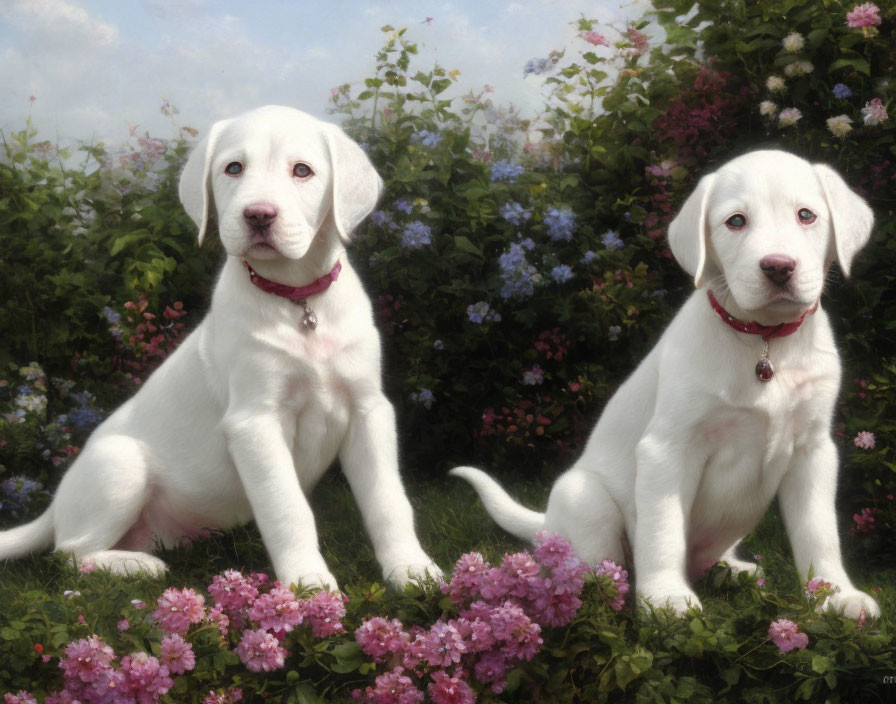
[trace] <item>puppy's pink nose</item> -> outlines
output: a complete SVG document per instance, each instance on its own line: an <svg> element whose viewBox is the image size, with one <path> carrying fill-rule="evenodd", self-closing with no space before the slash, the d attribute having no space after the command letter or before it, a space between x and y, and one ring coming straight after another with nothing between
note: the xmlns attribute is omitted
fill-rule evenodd
<svg viewBox="0 0 896 704"><path fill-rule="evenodd" d="M254 228L264 228L271 224L276 218L278 214L278 210L272 204L266 203L258 203L246 207L243 212L243 216L247 223Z"/></svg>
<svg viewBox="0 0 896 704"><path fill-rule="evenodd" d="M762 258L759 265L765 276L772 282L777 285L782 285L788 282L792 276L797 264L795 260L789 256L778 254L772 254Z"/></svg>

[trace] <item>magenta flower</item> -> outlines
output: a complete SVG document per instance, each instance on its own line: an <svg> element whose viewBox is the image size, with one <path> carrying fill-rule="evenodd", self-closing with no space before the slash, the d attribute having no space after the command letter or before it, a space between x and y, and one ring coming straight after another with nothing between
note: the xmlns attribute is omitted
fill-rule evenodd
<svg viewBox="0 0 896 704"><path fill-rule="evenodd" d="M389 621L381 617L374 617L364 621L355 632L355 639L365 653L378 662L384 661L388 656L403 653L410 640L409 635L403 630L403 626L400 620L396 619Z"/></svg>
<svg viewBox="0 0 896 704"><path fill-rule="evenodd" d="M112 648L106 644L95 635L91 635L88 639L69 643L66 647L65 654L60 660L59 667L64 670L66 680L76 680L81 682L88 683L96 681L100 674L111 667L111 663L115 658L115 654Z"/></svg>
<svg viewBox="0 0 896 704"><path fill-rule="evenodd" d="M215 603L221 606L228 611L237 612L250 607L258 596L258 588L251 580L246 578L242 573L235 570L228 570L213 578L212 584L207 588Z"/></svg>
<svg viewBox="0 0 896 704"><path fill-rule="evenodd" d="M352 699L370 704L416 704L424 700L424 694L404 672L403 668L397 666L395 669L382 674L376 677L374 687L369 686L364 690L356 690L352 692Z"/></svg>
<svg viewBox="0 0 896 704"><path fill-rule="evenodd" d="M852 12L847 13L846 17L847 21L847 26L851 28L862 28L875 27L881 24L881 20L879 7L872 3L865 3L860 5L856 5Z"/></svg>
<svg viewBox="0 0 896 704"><path fill-rule="evenodd" d="M175 674L183 674L188 671L192 671L195 666L195 655L191 644L187 642L178 634L172 634L164 637L161 642L160 649L160 662L167 667L170 673Z"/></svg>
<svg viewBox="0 0 896 704"><path fill-rule="evenodd" d="M248 612L249 618L263 629L279 633L289 632L302 623L305 615L304 602L300 602L289 588L285 587L280 582L275 582L273 587L268 593L258 596Z"/></svg>
<svg viewBox="0 0 896 704"><path fill-rule="evenodd" d="M503 605L492 608L489 620L493 635L497 640L502 642L502 652L509 657L513 657L523 660L531 660L540 648L543 641L540 636L541 628L528 617L521 607L508 600Z"/></svg>
<svg viewBox="0 0 896 704"><path fill-rule="evenodd" d="M16 694L8 693L4 695L4 704L37 704L36 699L28 691L21 690Z"/></svg>
<svg viewBox="0 0 896 704"><path fill-rule="evenodd" d="M254 672L264 671L268 672L283 667L287 653L281 646L276 636L261 629L253 630L247 630L243 632L240 642L234 650L247 668Z"/></svg>
<svg viewBox="0 0 896 704"><path fill-rule="evenodd" d="M609 559L604 559L595 571L596 575L606 575L610 576L616 589L616 598L609 600L608 603L614 610L619 611L623 608L625 596L630 590L627 571L622 568Z"/></svg>
<svg viewBox="0 0 896 704"><path fill-rule="evenodd" d="M610 47L610 42L606 37L595 31L586 31L579 34L582 39L591 44L597 46L601 46Z"/></svg>
<svg viewBox="0 0 896 704"><path fill-rule="evenodd" d="M452 677L447 672L440 670L432 673L432 681L428 686L427 690L434 704L475 704L476 699L473 691L464 680L456 676Z"/></svg>
<svg viewBox="0 0 896 704"><path fill-rule="evenodd" d="M164 591L157 601L158 609L151 615L160 625L163 631L168 634L175 633L185 635L191 624L198 624L205 618L204 597L190 588L179 590L175 588L169 588Z"/></svg>
<svg viewBox="0 0 896 704"><path fill-rule="evenodd" d="M519 598L526 598L543 583L541 576L541 568L527 551L505 556L499 571L501 585L499 589L500 594L513 596Z"/></svg>
<svg viewBox="0 0 896 704"><path fill-rule="evenodd" d="M305 601L305 617L311 624L312 632L315 637L322 638L344 631L344 627L340 620L346 615L345 606L348 598L342 594L326 591L320 591Z"/></svg>
<svg viewBox="0 0 896 704"><path fill-rule="evenodd" d="M768 636L776 645L781 653L786 653L796 649L805 649L808 644L808 636L804 633L799 632L797 624L787 619L780 619L771 623L768 632Z"/></svg>
<svg viewBox="0 0 896 704"><path fill-rule="evenodd" d="M426 661L433 667L448 667L459 663L462 656L467 650L464 640L454 621L445 622L439 619L430 628L424 642L424 652Z"/></svg>
<svg viewBox="0 0 896 704"><path fill-rule="evenodd" d="M471 552L463 555L458 559L450 582L441 586L441 590L449 595L454 603L459 606L463 605L478 596L482 585L486 579L490 566L479 552Z"/></svg>
<svg viewBox="0 0 896 704"><path fill-rule="evenodd" d="M479 681L490 685L492 691L498 694L502 692L506 686L506 675L508 662L505 656L498 651L490 651L482 655L477 661L474 667L475 676Z"/></svg>
<svg viewBox="0 0 896 704"><path fill-rule="evenodd" d="M831 583L825 581L820 577L815 577L807 582L806 589L807 593L814 595L823 590L831 589Z"/></svg>
<svg viewBox="0 0 896 704"><path fill-rule="evenodd" d="M858 533L866 533L874 530L875 519L874 514L878 512L878 508L864 507L859 514L854 514L853 518L855 525L850 530L851 535Z"/></svg>
<svg viewBox="0 0 896 704"><path fill-rule="evenodd" d="M157 701L172 688L174 682L169 676L168 668L161 664L158 659L144 652L139 652L122 658L121 667L121 673L125 676L128 688L138 704L151 704Z"/></svg>
<svg viewBox="0 0 896 704"><path fill-rule="evenodd" d="M863 449L874 449L876 442L876 438L873 432L865 431L861 431L856 436L853 441L856 447Z"/></svg>

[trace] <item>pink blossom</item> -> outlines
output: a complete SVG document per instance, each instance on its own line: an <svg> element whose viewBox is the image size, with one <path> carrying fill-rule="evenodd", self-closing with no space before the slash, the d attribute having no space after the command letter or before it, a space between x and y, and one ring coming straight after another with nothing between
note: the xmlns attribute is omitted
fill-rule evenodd
<svg viewBox="0 0 896 704"><path fill-rule="evenodd" d="M158 659L144 652L139 652L122 658L121 671L125 676L130 693L135 696L137 704L151 704L157 701L173 687L173 681L169 676L168 668L161 664Z"/></svg>
<svg viewBox="0 0 896 704"><path fill-rule="evenodd" d="M243 632L240 642L234 650L247 668L254 672L264 671L268 672L283 667L287 653L281 646L277 638L272 634L260 629L254 630L247 630Z"/></svg>
<svg viewBox="0 0 896 704"><path fill-rule="evenodd" d="M64 670L66 679L76 680L87 683L94 682L102 672L110 668L110 664L115 658L115 654L112 648L106 644L95 635L91 635L88 639L82 639L78 641L69 643L66 647L65 654L60 660L59 667Z"/></svg>
<svg viewBox="0 0 896 704"><path fill-rule="evenodd" d="M475 704L475 695L469 685L462 679L456 676L451 676L443 670L438 670L431 675L432 681L428 686L427 690L434 704Z"/></svg>
<svg viewBox="0 0 896 704"><path fill-rule="evenodd" d="M208 591L216 604L231 612L238 612L251 606L259 593L257 586L252 580L245 577L242 573L235 570L226 570L220 575L213 577L212 584L208 587Z"/></svg>
<svg viewBox="0 0 896 704"><path fill-rule="evenodd" d="M448 667L459 663L462 656L467 650L463 637L459 631L456 624L453 620L446 623L440 619L432 625L424 641L425 653L425 658L432 667Z"/></svg>
<svg viewBox="0 0 896 704"><path fill-rule="evenodd" d="M117 630L124 632L130 630L130 621L126 618L120 618L117 623Z"/></svg>
<svg viewBox="0 0 896 704"><path fill-rule="evenodd" d="M167 667L170 673L175 674L183 674L188 671L192 671L195 666L195 655L191 644L187 642L178 634L172 634L164 637L161 642L160 649L160 662Z"/></svg>
<svg viewBox="0 0 896 704"><path fill-rule="evenodd" d="M190 588L179 590L175 588L169 588L164 591L157 601L158 609L151 615L160 625L165 633L173 633L186 634L191 624L198 624L205 618L204 597Z"/></svg>
<svg viewBox="0 0 896 704"><path fill-rule="evenodd" d="M473 599L477 596L489 570L490 566L479 552L473 552L462 555L456 563L452 578L449 583L441 585L441 590L449 595L454 603L459 606Z"/></svg>
<svg viewBox="0 0 896 704"><path fill-rule="evenodd" d="M406 668L411 670L417 667L425 658L427 650L427 640L428 632L424 629L418 626L414 626L410 628L409 637L409 641L402 655L402 665Z"/></svg>
<svg viewBox="0 0 896 704"><path fill-rule="evenodd" d="M503 605L492 608L489 621L494 636L498 641L502 641L502 652L509 657L514 657L523 660L531 660L540 648L543 641L540 636L541 628L528 617L522 608L510 601L506 601Z"/></svg>
<svg viewBox="0 0 896 704"><path fill-rule="evenodd" d="M873 450L876 439L874 433L870 433L866 430L862 430L853 440L853 444L857 447L859 447L864 450Z"/></svg>
<svg viewBox="0 0 896 704"><path fill-rule="evenodd" d="M4 695L4 704L37 704L36 699L28 691L20 690L17 695L15 694L8 693Z"/></svg>
<svg viewBox="0 0 896 704"><path fill-rule="evenodd" d="M764 587L766 583L766 579L761 577L762 578L757 578L756 583L759 587Z"/></svg>
<svg viewBox="0 0 896 704"><path fill-rule="evenodd" d="M346 615L345 605L349 598L341 594L327 591L322 591L315 594L305 602L305 616L311 624L312 632L315 637L322 638L344 631L344 627L340 620Z"/></svg>
<svg viewBox="0 0 896 704"><path fill-rule="evenodd" d="M235 704L243 700L243 693L241 689L237 687L228 690L224 690L219 693L212 691L203 699L203 704Z"/></svg>
<svg viewBox="0 0 896 704"><path fill-rule="evenodd" d="M304 604L297 599L290 589L275 581L273 588L268 593L260 595L248 611L249 618L263 629L279 633L289 632L302 623L305 615Z"/></svg>
<svg viewBox="0 0 896 704"><path fill-rule="evenodd" d="M637 56L646 52L648 48L648 39L647 35L632 27L627 30L626 35L627 39L634 45L631 51L632 55Z"/></svg>
<svg viewBox="0 0 896 704"><path fill-rule="evenodd" d="M584 40L592 45L609 47L610 43L607 38L598 32L589 30L581 33L579 36Z"/></svg>
<svg viewBox="0 0 896 704"><path fill-rule="evenodd" d="M355 690L352 694L353 699L370 704L416 704L423 701L424 694L404 672L403 668L397 666L394 670L386 672L376 677L374 687L369 686L364 690Z"/></svg>
<svg viewBox="0 0 896 704"><path fill-rule="evenodd" d="M807 647L808 643L808 635L799 632L797 624L787 619L780 619L771 623L768 632L768 637L772 640L783 654L795 649L803 649Z"/></svg>
<svg viewBox="0 0 896 704"><path fill-rule="evenodd" d="M875 521L874 514L878 512L878 508L864 507L859 514L854 514L853 518L855 526L850 529L850 534L863 533L869 532L874 529L874 525Z"/></svg>
<svg viewBox="0 0 896 704"><path fill-rule="evenodd" d="M227 636L229 627L231 622L229 617L225 612L224 608L219 604L217 604L209 610L207 618L210 623L217 624L220 633L223 638ZM244 625L241 621L238 625L234 624L238 629Z"/></svg>
<svg viewBox="0 0 896 704"><path fill-rule="evenodd" d="M881 20L879 7L872 3L865 3L860 5L856 5L852 12L847 13L846 17L847 21L847 26L851 28L861 28L874 27L881 24Z"/></svg>
<svg viewBox="0 0 896 704"><path fill-rule="evenodd" d="M501 693L506 686L507 659L498 651L492 651L484 654L478 659L474 667L475 676L479 681L490 685L493 692L497 693Z"/></svg>
<svg viewBox="0 0 896 704"><path fill-rule="evenodd" d="M501 593L519 598L525 598L536 588L542 584L541 569L529 553L521 552L510 555L506 555L500 568Z"/></svg>
<svg viewBox="0 0 896 704"><path fill-rule="evenodd" d="M865 105L861 110L865 126L876 126L888 119L888 113L880 98L874 98Z"/></svg>
<svg viewBox="0 0 896 704"><path fill-rule="evenodd" d="M807 593L814 595L823 590L827 590L831 588L831 583L825 581L820 577L814 577L807 582L806 589Z"/></svg>
<svg viewBox="0 0 896 704"><path fill-rule="evenodd" d="M410 639L409 635L403 630L403 626L400 620L396 619L389 621L381 617L374 617L364 621L355 632L355 639L365 653L378 662L382 662L390 655L399 654L403 652Z"/></svg>
<svg viewBox="0 0 896 704"><path fill-rule="evenodd" d="M604 559L595 571L595 575L607 575L611 578L616 589L616 597L612 598L608 601L609 605L616 611L620 611L624 605L625 595L629 592L630 588L627 571L609 559Z"/></svg>

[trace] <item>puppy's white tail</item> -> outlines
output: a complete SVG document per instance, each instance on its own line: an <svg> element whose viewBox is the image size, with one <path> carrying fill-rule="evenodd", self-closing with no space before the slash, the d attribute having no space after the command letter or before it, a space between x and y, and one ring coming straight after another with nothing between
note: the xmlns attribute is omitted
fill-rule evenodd
<svg viewBox="0 0 896 704"><path fill-rule="evenodd" d="M53 510L51 505L40 517L29 523L0 533L0 560L17 558L22 557L32 552L42 550L50 546L54 535L54 525Z"/></svg>
<svg viewBox="0 0 896 704"><path fill-rule="evenodd" d="M537 532L543 528L545 515L522 506L509 496L497 482L481 470L471 467L458 467L451 470L450 474L464 479L471 484L478 494L487 512L504 530L524 540L533 541Z"/></svg>

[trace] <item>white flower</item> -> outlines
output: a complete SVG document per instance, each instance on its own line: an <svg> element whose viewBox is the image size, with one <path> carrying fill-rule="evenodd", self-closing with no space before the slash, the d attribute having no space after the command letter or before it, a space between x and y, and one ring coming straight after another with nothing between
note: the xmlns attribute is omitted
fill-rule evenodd
<svg viewBox="0 0 896 704"><path fill-rule="evenodd" d="M759 111L762 116L766 116L770 117L775 115L778 110L777 104L772 101L766 100L760 103L759 107Z"/></svg>
<svg viewBox="0 0 896 704"><path fill-rule="evenodd" d="M786 85L784 79L776 75L770 75L766 81L766 88L771 92L782 92L786 89Z"/></svg>
<svg viewBox="0 0 896 704"><path fill-rule="evenodd" d="M803 35L797 32L793 32L787 36L782 40L782 45L786 52L796 53L800 51L804 48L805 42Z"/></svg>
<svg viewBox="0 0 896 704"><path fill-rule="evenodd" d="M796 108L786 108L780 112L779 119L779 126L783 128L795 125L802 117L802 114L800 110Z"/></svg>
<svg viewBox="0 0 896 704"><path fill-rule="evenodd" d="M852 120L849 116L842 114L828 119L826 121L828 130L836 137L843 137L852 130L851 124Z"/></svg>
<svg viewBox="0 0 896 704"><path fill-rule="evenodd" d="M796 61L789 64L784 68L784 73L789 77L797 77L805 75L814 71L814 65L810 62L806 60Z"/></svg>

